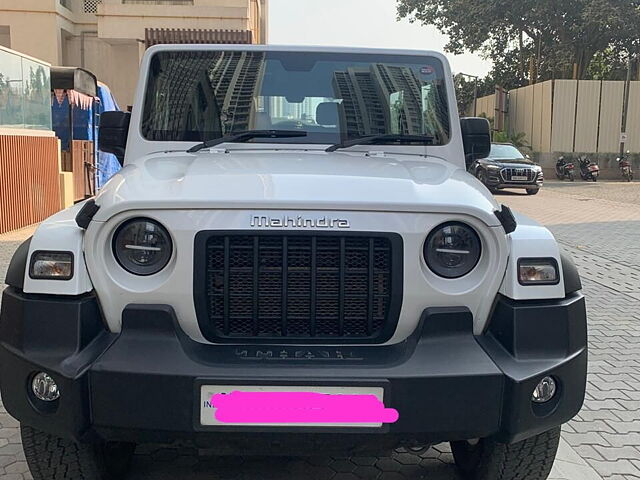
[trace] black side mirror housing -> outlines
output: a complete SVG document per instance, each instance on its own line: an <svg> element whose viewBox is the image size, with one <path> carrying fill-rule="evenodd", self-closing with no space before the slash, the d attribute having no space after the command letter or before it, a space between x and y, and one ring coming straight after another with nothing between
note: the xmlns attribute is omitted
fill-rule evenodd
<svg viewBox="0 0 640 480"><path fill-rule="evenodd" d="M131 115L129 112L115 111L110 111L100 114L99 139L99 150L106 153L114 154L122 166L124 162L125 152Z"/></svg>
<svg viewBox="0 0 640 480"><path fill-rule="evenodd" d="M460 118L466 165L468 169L474 161L489 157L491 149L491 129L489 120L479 117Z"/></svg>

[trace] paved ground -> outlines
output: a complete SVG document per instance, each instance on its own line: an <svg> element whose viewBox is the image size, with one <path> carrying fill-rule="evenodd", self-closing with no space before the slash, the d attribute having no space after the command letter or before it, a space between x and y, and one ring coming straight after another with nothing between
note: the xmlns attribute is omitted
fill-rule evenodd
<svg viewBox="0 0 640 480"><path fill-rule="evenodd" d="M584 408L577 418L564 428L563 438L604 478L615 480L640 479L640 206L640 184L615 182L592 184L577 182L573 184L549 183L534 201L519 194L498 194L498 200L546 224L564 248L570 251L581 273L586 297L589 320L590 348L588 390Z"/></svg>
<svg viewBox="0 0 640 480"><path fill-rule="evenodd" d="M590 359L588 391L584 409L575 420L565 426L558 460L551 478L567 480L627 480L640 478L640 207L640 185L615 182L562 184L551 182L536 198L518 194L498 194L498 200L548 225L564 247L572 253L582 273L590 321ZM228 478L257 479L288 479L313 478L338 480L355 478L453 480L458 478L448 449L442 445L417 455L401 451L388 458L319 459L269 459L215 458L193 449L146 446L139 448L135 458L132 479L159 479L180 478L186 480ZM0 408L0 480L29 479L20 444L17 423ZM0 236L0 278L2 278L11 252L31 230Z"/></svg>

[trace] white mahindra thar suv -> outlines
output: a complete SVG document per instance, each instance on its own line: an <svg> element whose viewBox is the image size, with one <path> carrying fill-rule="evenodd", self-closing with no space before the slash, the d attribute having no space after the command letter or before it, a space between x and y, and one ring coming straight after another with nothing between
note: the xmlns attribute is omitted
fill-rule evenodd
<svg viewBox="0 0 640 480"><path fill-rule="evenodd" d="M116 154L125 167L95 197L46 219L16 252L7 275L0 319L0 387L5 409L20 422L26 457L34 480L123 478L137 443L186 441L224 454L349 455L450 441L457 466L467 477L483 480L543 480L549 475L558 445L561 426L580 411L585 391L587 356L585 304L576 268L545 228L497 203L485 186L464 170L466 165L486 157L491 146L487 120L458 117L450 67L443 56L433 52L270 46L176 45L154 47L145 52L133 113L109 112L101 117L101 150Z"/></svg>

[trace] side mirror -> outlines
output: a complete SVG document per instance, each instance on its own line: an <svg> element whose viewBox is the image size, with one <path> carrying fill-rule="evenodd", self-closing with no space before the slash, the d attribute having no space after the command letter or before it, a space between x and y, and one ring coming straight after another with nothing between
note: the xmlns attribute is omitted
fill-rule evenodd
<svg viewBox="0 0 640 480"><path fill-rule="evenodd" d="M122 166L124 162L125 152L131 115L129 112L115 111L103 112L100 117L99 134L99 148L102 152L114 154Z"/></svg>
<svg viewBox="0 0 640 480"><path fill-rule="evenodd" d="M491 150L491 135L490 124L487 119L479 117L460 118L465 158L467 169L474 161L489 157Z"/></svg>

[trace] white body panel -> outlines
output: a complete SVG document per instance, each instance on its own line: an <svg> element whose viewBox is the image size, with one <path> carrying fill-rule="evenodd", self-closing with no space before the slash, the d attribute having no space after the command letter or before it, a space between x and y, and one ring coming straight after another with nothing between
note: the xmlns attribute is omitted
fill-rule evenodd
<svg viewBox="0 0 640 480"><path fill-rule="evenodd" d="M391 155L371 156L361 153L248 150L229 153L202 152L198 154L176 153L150 155L125 168L108 183L96 200L100 208L93 220L104 221L123 211L138 209L214 209L238 208L368 211L464 213L478 217L491 226L498 226L499 222L494 212L500 208L488 191L472 176L442 159L412 155Z"/></svg>
<svg viewBox="0 0 640 480"><path fill-rule="evenodd" d="M151 304L168 304L174 308L181 326L187 334L198 341L205 342L196 320L193 295L194 237L199 230L251 230L251 220L254 215L279 216L297 216L300 212L295 210L151 210L147 211L130 211L117 215L105 223L92 222L86 234L85 245L87 263L107 322L112 331L120 331L122 310L130 303ZM502 227L490 227L473 217L460 214L438 214L310 211L305 213L305 217L338 217L349 221L352 232L396 232L404 238L404 295L398 328L389 343L393 344L404 340L416 329L424 308L438 306L465 306L474 314L476 332L481 333L503 277L495 272L505 272L508 254L508 243ZM157 275L142 277L129 274L116 263L111 248L113 232L125 219L143 216L160 221L171 233L174 246L174 254L169 266ZM472 273L460 279L448 280L437 276L430 271L424 262L422 250L427 234L440 223L456 220L465 222L477 229L483 244L482 258Z"/></svg>
<svg viewBox="0 0 640 480"><path fill-rule="evenodd" d="M77 204L50 217L39 226L34 234L30 244L29 260L35 251L44 250L71 252L74 258L74 274L71 280L52 280L32 279L29 275L30 260L27 262L24 280L24 293L44 293L58 295L77 295L92 291L93 287L86 268L84 260L83 244L84 232L75 222L75 218L83 204Z"/></svg>
<svg viewBox="0 0 640 480"><path fill-rule="evenodd" d="M564 298L565 294L561 259L558 245L550 231L526 216L514 212L518 225L517 229L509 236L509 241L511 253L507 270L503 283L500 289L500 293L507 297L517 300L544 299L555 299ZM524 286L520 284L518 280L517 264L519 258L553 258L557 260L560 277L560 282L556 285Z"/></svg>

